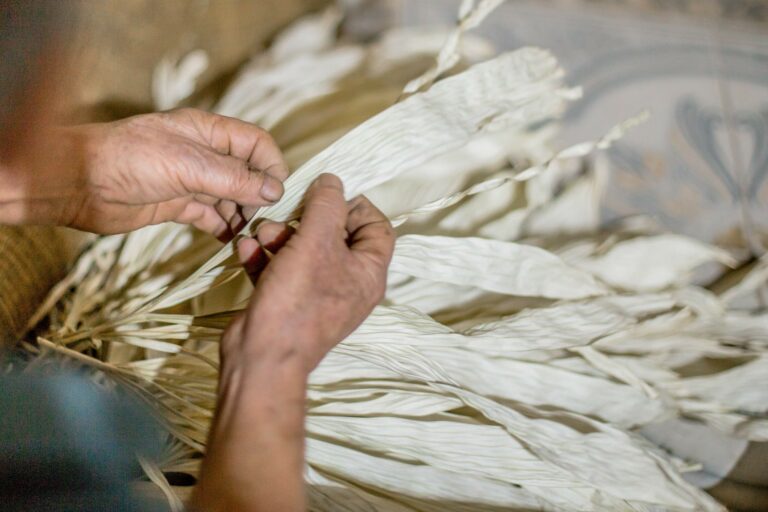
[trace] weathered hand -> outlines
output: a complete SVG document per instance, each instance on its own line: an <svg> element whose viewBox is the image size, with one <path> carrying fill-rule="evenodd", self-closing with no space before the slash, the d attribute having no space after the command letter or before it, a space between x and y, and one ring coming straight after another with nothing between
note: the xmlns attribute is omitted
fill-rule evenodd
<svg viewBox="0 0 768 512"><path fill-rule="evenodd" d="M239 255L255 284L255 290L249 306L242 318L235 322L222 341L224 353L233 352L250 357L299 358L309 373L328 351L357 327L383 297L386 281L386 272L394 246L394 232L387 218L363 196L348 203L344 200L342 182L334 175L321 175L309 189L300 226L296 234L284 224L266 222L257 230L257 239L242 239L238 245ZM269 262L262 246L277 254Z"/></svg>
<svg viewBox="0 0 768 512"><path fill-rule="evenodd" d="M202 511L255 512L268 511L298 512L306 509L303 487L305 394L307 376L328 351L358 326L382 297L394 242L393 229L385 216L362 196L348 203L344 199L341 180L331 175L322 175L308 191L300 227L296 233L283 224L265 223L258 229L256 238L239 241L238 251L256 286L248 308L231 323L221 340L222 361L217 408L200 479L192 502ZM276 254L269 260L261 246Z"/></svg>
<svg viewBox="0 0 768 512"><path fill-rule="evenodd" d="M3 221L11 223L34 223L61 224L96 233L126 232L147 225L170 221L190 224L222 238L228 238L256 208L275 202L283 193L282 181L288 176L287 167L275 142L268 133L250 124L234 119L192 109L184 109L169 112L136 116L115 122L87 125L51 130L47 136L48 148L45 154L33 155L4 174Z"/></svg>
<svg viewBox="0 0 768 512"><path fill-rule="evenodd" d="M165 113L138 116L113 123L82 128L88 134L83 193L72 217L71 226L102 233L127 231L146 225L169 221L192 224L219 237L226 237L231 229L237 229L253 209L277 201L283 194L282 181L288 176L288 169L276 144L268 133L248 123L192 109L184 109Z"/></svg>

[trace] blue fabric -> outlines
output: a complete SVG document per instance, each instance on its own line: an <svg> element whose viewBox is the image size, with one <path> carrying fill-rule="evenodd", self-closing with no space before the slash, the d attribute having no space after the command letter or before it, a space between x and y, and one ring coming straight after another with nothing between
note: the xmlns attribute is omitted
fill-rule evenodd
<svg viewBox="0 0 768 512"><path fill-rule="evenodd" d="M14 373L0 378L0 504L3 511L48 511L55 510L100 511L109 510L115 512L166 510L163 505L140 502L132 493L129 482L143 476L136 455L157 459L161 450L164 433L145 410L128 394L119 390L107 392L94 384L83 374L66 374Z"/></svg>

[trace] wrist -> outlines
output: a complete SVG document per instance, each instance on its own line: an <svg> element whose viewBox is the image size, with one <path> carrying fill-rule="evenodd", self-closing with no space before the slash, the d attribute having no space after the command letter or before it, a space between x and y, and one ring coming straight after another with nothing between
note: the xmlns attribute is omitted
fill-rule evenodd
<svg viewBox="0 0 768 512"><path fill-rule="evenodd" d="M243 367L247 366L262 373L279 370L282 376L292 375L294 380L301 374L304 383L318 362L314 360L314 348L320 344L318 338L318 329L304 323L301 319L279 320L287 317L286 311L278 307L276 302L267 297L254 296L251 301L259 303L258 311L249 311L244 322L239 328L228 331L221 340L222 372L230 365Z"/></svg>
<svg viewBox="0 0 768 512"><path fill-rule="evenodd" d="M221 364L218 393L217 430L224 429L231 435L241 431L250 437L254 423L261 424L267 430L275 430L289 436L303 437L303 425L308 374L302 361L296 357L278 357L275 350L266 354L262 353L255 357L251 354L244 353L239 357L225 357Z"/></svg>
<svg viewBox="0 0 768 512"><path fill-rule="evenodd" d="M84 137L74 128L50 128L40 137L45 145L45 151L26 151L16 155L11 159L0 162L0 224L31 224L68 225L71 213L77 204L84 188L83 178L84 146Z"/></svg>
<svg viewBox="0 0 768 512"><path fill-rule="evenodd" d="M193 502L201 511L234 510L240 511L293 510L305 510L302 473L303 465L306 372L291 360L281 362L243 359L229 361L222 365L216 414L210 435L200 478L193 497Z"/></svg>
<svg viewBox="0 0 768 512"><path fill-rule="evenodd" d="M222 363L220 374L219 393L219 400L225 399L241 401L248 401L255 400L255 403L268 405L272 401L283 401L287 398L303 400L308 378L308 373L302 360L296 357L285 358L264 356L257 359L251 357L227 358Z"/></svg>

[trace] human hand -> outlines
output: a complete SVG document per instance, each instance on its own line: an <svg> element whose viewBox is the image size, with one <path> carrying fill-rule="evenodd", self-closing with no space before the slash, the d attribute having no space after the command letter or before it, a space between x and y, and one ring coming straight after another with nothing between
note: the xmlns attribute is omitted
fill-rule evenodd
<svg viewBox="0 0 768 512"><path fill-rule="evenodd" d="M27 162L16 171L16 181L27 184L19 187L18 207L5 216L12 223L55 223L103 234L125 232L148 225L171 221L190 224L224 239L231 238L255 209L276 202L283 193L282 181L288 176L288 169L276 144L268 133L248 123L194 109L181 110L137 116L114 122L79 126L51 131L46 152L57 156Z"/></svg>
<svg viewBox="0 0 768 512"><path fill-rule="evenodd" d="M386 283L386 274L394 246L394 232L388 220L370 201L361 196L347 203L344 199L342 182L336 177L326 173L320 176L308 191L300 227L296 231L282 223L264 223L258 229L256 239L249 238L238 241L238 253L254 283L255 289L249 305L243 315L233 323L222 340L223 355L238 354L237 358L298 358L307 372L311 371L331 348L357 328L383 296ZM263 248L275 254L270 261Z"/></svg>
<svg viewBox="0 0 768 512"><path fill-rule="evenodd" d="M394 247L394 232L387 218L363 196L346 203L341 182L336 176L326 174L319 177L307 192L301 224L296 232L282 223L263 223L257 231L256 239L243 239L238 244L239 255L256 286L248 307L229 326L221 340L221 367L218 404L199 481L192 500L199 510L250 512L279 510L289 512L307 510L303 489L305 392L307 376L328 351L356 328L383 296L387 269ZM270 261L262 246L274 254Z"/></svg>

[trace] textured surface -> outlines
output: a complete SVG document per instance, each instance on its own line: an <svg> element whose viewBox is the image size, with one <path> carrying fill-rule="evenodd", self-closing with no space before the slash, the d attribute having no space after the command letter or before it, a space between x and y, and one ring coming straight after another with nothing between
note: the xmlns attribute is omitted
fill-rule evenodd
<svg viewBox="0 0 768 512"><path fill-rule="evenodd" d="M595 137L619 118L628 117L647 107L652 119L629 135L610 152L612 179L604 210L605 220L637 212L654 214L660 222L673 230L720 243L740 242L750 222L759 233L768 231L768 48L768 28L757 20L763 19L766 2L726 1L612 1L606 0L545 2L525 0L510 0L477 31L503 49L533 44L552 49L567 70L569 82L584 87L584 101L576 102L566 118L562 142L570 143ZM436 10L429 0L394 3L403 24L450 23L457 2L445 2L445 7Z"/></svg>
<svg viewBox="0 0 768 512"><path fill-rule="evenodd" d="M15 337L22 333L28 320L48 293L48 289L65 275L68 262L72 260L76 254L76 248L84 237L71 231L47 227L20 227L0 226L0 253L2 260L0 267L0 345L17 341Z"/></svg>
<svg viewBox="0 0 768 512"><path fill-rule="evenodd" d="M211 65L202 77L200 84L205 86L231 71L272 37L275 32L306 11L327 4L325 0L166 0L110 0L102 1L80 0L83 28L78 32L76 57L79 61L81 77L75 100L77 105L84 108L83 117L109 118L151 109L150 84L153 69L160 59L168 54L182 55L194 49L202 49L209 53Z"/></svg>
<svg viewBox="0 0 768 512"><path fill-rule="evenodd" d="M675 479L675 469L621 429L652 420L666 407L652 388L603 349L588 346L593 332L635 327L636 320L677 306L677 300L649 297L605 296L592 303L551 304L537 295L572 296L575 286L563 287L579 275L553 254L504 242L434 235L428 215L411 235L401 236L394 260L439 250L439 267L399 265L407 280L390 283L388 303L331 353L310 377L311 404L323 412L309 411L308 477L315 510L363 510L365 502L413 505L415 510L576 509L623 509L625 501L657 504L658 508L721 509L703 493ZM483 209L485 214L464 225L468 232L511 215L531 234L556 227L537 213L568 210L568 218L584 213L594 226L594 199L603 181L578 174L571 177L596 194L571 195L584 189L570 182L568 169L555 165L544 120L559 117L561 104L570 91L559 89L562 73L544 50L528 49L502 55L435 84L429 91L413 95L356 127L297 169L286 183L286 198L262 214L276 220L290 215L310 180L321 171L338 172L351 196L390 178L404 178L423 191L442 179L430 157L451 157L451 169L465 174L455 191L491 172L496 185L503 170L514 178L521 199L510 204L509 195L474 197L486 204L453 204L452 214ZM218 335L242 302L232 297L212 315L192 316L159 311L166 305L178 304L196 315L195 299L229 276L220 252L201 267L199 261L183 256L202 252L177 226L158 226L120 237L105 237L80 259L76 288L51 317L50 340L41 338L40 347L65 353L103 369L117 363L154 402L175 412L167 418L178 449L162 470L196 472L212 410ZM257 77L301 63L302 77L288 73L264 97L250 80L245 89L266 107L283 108L272 100L318 77L305 62L341 48L326 48L326 36L300 53L273 60L275 46L255 69ZM530 343L540 337L539 327L547 318L570 319L560 330L586 333L586 337L554 340L546 349L514 342L517 334ZM412 309L413 282L422 293L416 299L456 299L446 324L428 315L436 308ZM579 265L614 245L589 239L567 258ZM474 303L475 293L463 274L476 275L471 284L500 292L538 296L531 301L512 294L505 303L477 288L492 309ZM79 352L92 335L95 343L109 341L109 359L95 359ZM367 88L341 82L338 97L345 107ZM356 494L359 500L331 499L323 490L332 485ZM680 374L652 366L647 378L677 380ZM488 145L506 147L497 163L487 163ZM505 137L475 134L500 125L508 130ZM591 151L596 145L588 142L565 152L572 155ZM243 100L237 116L247 116L258 106ZM306 42L307 37L281 36L279 48L286 49L286 41ZM312 110L307 105L292 115L301 123ZM335 104L315 103L314 107L338 115ZM613 130L598 144L603 148L623 130ZM673 314L673 328L694 319ZM169 354L160 365L148 348ZM165 489L159 470L147 475ZM371 62L378 64L379 46L371 49ZM404 38L392 47L409 53ZM467 312L467 299L483 319ZM439 441L438 432L455 441L455 445ZM591 295L591 279L579 279ZM705 302L693 310L714 312ZM179 251L173 265L164 265L174 252ZM359 489L373 490L376 495L357 495ZM499 288L497 281L506 281L515 288ZM147 388L149 378L165 384ZM401 183L389 192L413 188ZM555 415L547 405L570 413ZM528 305L542 310L520 313ZM472 158L472 147L483 159ZM515 238L508 231L496 236Z"/></svg>
<svg viewBox="0 0 768 512"><path fill-rule="evenodd" d="M531 43L552 49L568 72L568 82L584 87L584 100L574 103L566 118L562 138L564 144L590 139L620 118L630 116L647 107L652 118L613 147L608 154L611 177L603 208L604 221L635 213L647 213L672 230L723 244L744 244L745 232L755 232L752 249L758 251L768 240L768 64L768 2L757 0L566 0L541 1L510 0L477 31L504 49ZM720 481L710 492L726 503L744 510L764 510L768 497L765 481L757 478L765 473L765 443L750 443L723 459L703 437L696 445L694 458L713 458L719 463L698 475L705 486ZM404 24L443 23L452 21L455 1L438 10L429 0L391 2Z"/></svg>

